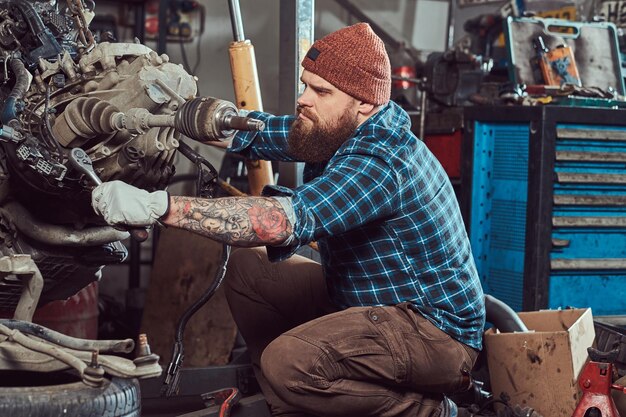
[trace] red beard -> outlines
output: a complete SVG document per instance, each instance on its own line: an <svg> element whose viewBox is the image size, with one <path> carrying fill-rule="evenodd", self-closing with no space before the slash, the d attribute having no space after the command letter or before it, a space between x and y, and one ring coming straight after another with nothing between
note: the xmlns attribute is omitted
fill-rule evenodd
<svg viewBox="0 0 626 417"><path fill-rule="evenodd" d="M348 109L333 123L324 123L320 121L319 117L309 112L308 109L298 106L297 112L302 114L310 120L298 119L291 126L288 137L288 150L291 156L300 161L312 163L316 163L325 162L329 160L346 140L352 137L358 125L357 113L351 113Z"/></svg>

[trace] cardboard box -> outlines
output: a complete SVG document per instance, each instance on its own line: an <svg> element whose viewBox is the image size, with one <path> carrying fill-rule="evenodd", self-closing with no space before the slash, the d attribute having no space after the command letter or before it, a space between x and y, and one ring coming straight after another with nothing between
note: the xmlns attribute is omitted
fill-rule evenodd
<svg viewBox="0 0 626 417"><path fill-rule="evenodd" d="M588 357L587 348L592 346L595 336L591 309L573 309L569 310L550 310L518 313L521 319L532 332L526 333L500 333L491 328L485 332L485 343L492 390L497 399L504 392L511 399L511 404L532 407L545 417L571 417L580 397L577 381L578 376Z"/></svg>

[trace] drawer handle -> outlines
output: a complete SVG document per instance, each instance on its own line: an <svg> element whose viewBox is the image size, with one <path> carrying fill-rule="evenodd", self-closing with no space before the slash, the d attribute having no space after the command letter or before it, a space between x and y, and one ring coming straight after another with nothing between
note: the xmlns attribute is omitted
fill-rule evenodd
<svg viewBox="0 0 626 417"><path fill-rule="evenodd" d="M618 258L607 258L603 259L551 259L551 270L614 270L626 269L626 259Z"/></svg>

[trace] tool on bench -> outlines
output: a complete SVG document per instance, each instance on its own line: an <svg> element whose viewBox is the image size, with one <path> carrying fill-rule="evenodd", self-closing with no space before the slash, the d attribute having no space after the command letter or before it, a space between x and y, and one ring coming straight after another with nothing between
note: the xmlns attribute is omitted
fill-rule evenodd
<svg viewBox="0 0 626 417"><path fill-rule="evenodd" d="M76 170L86 175L95 186L102 184L102 180L97 175L93 168L92 162L87 153L80 148L72 148L69 154L69 161L71 166ZM130 234L131 238L139 242L145 241L148 237L148 232L145 228L135 227L130 227L127 229Z"/></svg>
<svg viewBox="0 0 626 417"><path fill-rule="evenodd" d="M616 384L612 382L614 374L614 363L617 358L619 353L618 348L609 352L602 352L590 347L588 350L590 360L583 369L578 379L578 383L583 393L582 397L573 413L572 417L620 417L611 394L612 389L619 390L626 394L626 387Z"/></svg>
<svg viewBox="0 0 626 417"><path fill-rule="evenodd" d="M572 49L565 44L561 44L552 49L548 48L542 36L537 36L533 41L533 45L537 51L538 59L538 63L545 85L558 86L566 84L571 84L582 88L581 79L577 67Z"/></svg>

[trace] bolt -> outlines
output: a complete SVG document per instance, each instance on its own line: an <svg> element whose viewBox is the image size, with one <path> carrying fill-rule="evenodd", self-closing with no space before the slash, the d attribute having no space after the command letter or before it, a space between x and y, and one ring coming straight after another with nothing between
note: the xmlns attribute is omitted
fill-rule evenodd
<svg viewBox="0 0 626 417"><path fill-rule="evenodd" d="M91 361L88 367L86 367L83 373L83 381L87 384L94 387L101 386L104 380L104 370L98 363L98 350L92 351Z"/></svg>
<svg viewBox="0 0 626 417"><path fill-rule="evenodd" d="M591 385L591 384L590 380L585 380L583 384L584 389L585 388L589 388Z"/></svg>
<svg viewBox="0 0 626 417"><path fill-rule="evenodd" d="M150 345L149 347L147 336L146 334L140 334L138 340L137 353L136 357L146 356L151 354Z"/></svg>
<svg viewBox="0 0 626 417"><path fill-rule="evenodd" d="M90 365L90 367L96 368L99 366L98 361L99 350L93 350L92 353Z"/></svg>

